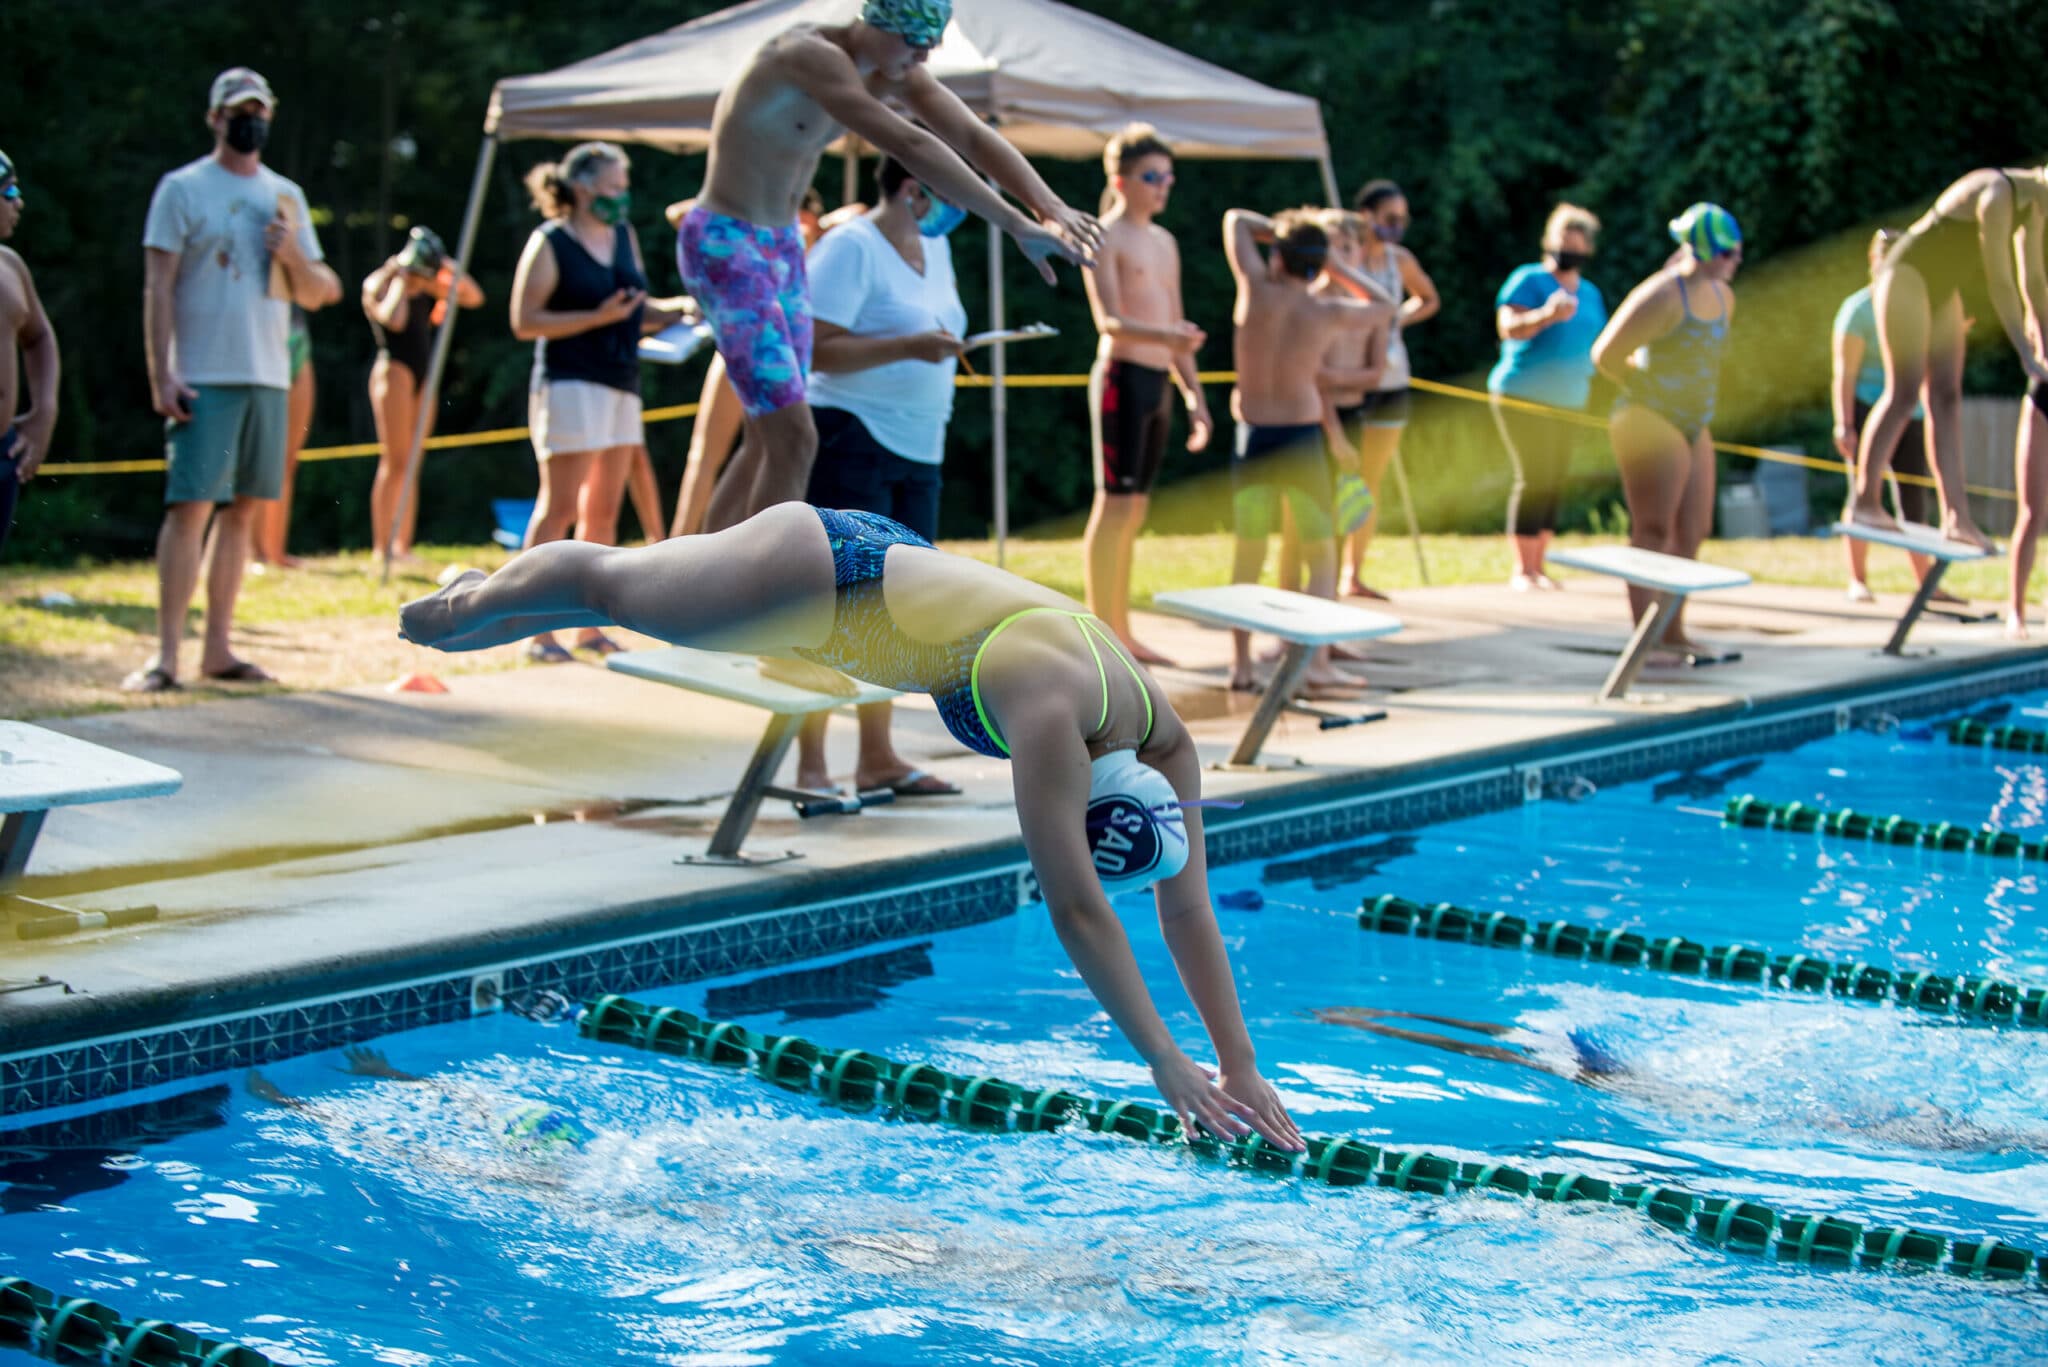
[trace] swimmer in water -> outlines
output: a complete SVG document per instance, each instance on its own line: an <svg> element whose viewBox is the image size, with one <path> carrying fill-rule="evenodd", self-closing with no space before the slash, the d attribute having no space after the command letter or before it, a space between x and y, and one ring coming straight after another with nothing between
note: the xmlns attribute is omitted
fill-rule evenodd
<svg viewBox="0 0 2048 1367"><path fill-rule="evenodd" d="M878 686L932 694L943 724L967 749L1010 761L1021 836L1056 931L1089 988L1149 1066L1161 1095L1193 1134L1195 1124L1228 1142L1252 1130L1282 1149L1304 1151L1299 1132L1257 1065L1209 893L1201 820L1201 759L1161 687L1132 659L1109 627L1057 593L995 567L944 552L889 518L786 502L727 530L628 550L566 540L530 548L488 578L476 570L400 610L401 637L445 652L484 649L553 629L610 622L679 646L775 656L776 677L825 693L846 691L836 669ZM1215 1074L1183 1052L1156 1007L1108 894L1148 887L1182 983L1203 1021L1221 1069Z"/></svg>
<svg viewBox="0 0 2048 1367"><path fill-rule="evenodd" d="M1484 1043L1385 1023L1391 1020L1413 1021L1443 1026L1497 1040L1528 1032L1509 1026L1422 1013L1366 1007L1319 1008L1306 1013L1316 1020L1473 1058L1511 1064L1546 1073L1664 1111L1725 1118L1736 1098L1714 1096L1706 1086L1682 1086L1635 1069L1583 1027L1565 1032L1572 1056L1570 1063L1544 1057L1523 1043ZM1818 1129L1863 1137L1885 1144L1928 1151L1994 1153L2024 1151L2048 1154L2048 1130L1982 1126L1928 1102L1904 1114L1811 1113L1804 1118Z"/></svg>

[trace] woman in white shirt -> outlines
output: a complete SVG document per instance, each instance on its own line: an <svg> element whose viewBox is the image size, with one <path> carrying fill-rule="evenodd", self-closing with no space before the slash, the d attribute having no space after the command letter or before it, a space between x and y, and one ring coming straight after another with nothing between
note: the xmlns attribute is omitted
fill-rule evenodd
<svg viewBox="0 0 2048 1367"><path fill-rule="evenodd" d="M890 518L929 541L936 540L945 436L953 405L955 373L968 320L956 284L947 235L965 215L932 195L901 164L885 157L878 168L878 205L821 239L807 262L816 329L808 396L820 441L806 498L815 507L866 512ZM913 766L895 754L890 729L889 703L859 708L860 746L854 781L858 789L887 788L904 797L957 795L959 788ZM825 714L816 714L800 733L798 786L820 790L832 787L824 753Z"/></svg>

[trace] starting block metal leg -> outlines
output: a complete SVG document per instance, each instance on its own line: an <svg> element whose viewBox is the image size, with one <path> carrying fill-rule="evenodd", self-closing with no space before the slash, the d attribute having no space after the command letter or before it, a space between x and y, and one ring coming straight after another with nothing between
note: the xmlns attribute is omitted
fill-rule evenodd
<svg viewBox="0 0 2048 1367"><path fill-rule="evenodd" d="M1883 649L1882 654L1899 657L1904 655L1904 645L1908 635L1929 604L1950 564L1948 560L1936 558L1905 612L1897 624L1891 637Z"/></svg>
<svg viewBox="0 0 2048 1367"><path fill-rule="evenodd" d="M1257 757L1281 713L1287 706L1307 669L1315 647L1290 641L1244 733L1225 767L1251 767L1256 765Z"/></svg>
<svg viewBox="0 0 2048 1367"><path fill-rule="evenodd" d="M38 839L47 814L47 808L9 813L0 819L0 884L4 884L22 876Z"/></svg>
<svg viewBox="0 0 2048 1367"><path fill-rule="evenodd" d="M771 719L703 856L684 855L680 863L749 866L782 862L801 857L797 851L780 851L759 855L748 854L742 847L772 783L803 721L803 716L774 714Z"/></svg>
<svg viewBox="0 0 2048 1367"><path fill-rule="evenodd" d="M1603 685L1597 700L1602 703L1624 699L1651 652L1660 642L1682 596L1661 590L1653 590L1651 606L1644 614L1626 649Z"/></svg>

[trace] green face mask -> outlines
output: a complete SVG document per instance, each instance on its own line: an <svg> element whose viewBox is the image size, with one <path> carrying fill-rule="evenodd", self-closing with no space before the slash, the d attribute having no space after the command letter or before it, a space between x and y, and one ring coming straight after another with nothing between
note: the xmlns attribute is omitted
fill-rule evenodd
<svg viewBox="0 0 2048 1367"><path fill-rule="evenodd" d="M631 204L630 191L623 191L613 196L597 196L591 201L590 210L594 216L607 225L614 225L626 221L629 216Z"/></svg>

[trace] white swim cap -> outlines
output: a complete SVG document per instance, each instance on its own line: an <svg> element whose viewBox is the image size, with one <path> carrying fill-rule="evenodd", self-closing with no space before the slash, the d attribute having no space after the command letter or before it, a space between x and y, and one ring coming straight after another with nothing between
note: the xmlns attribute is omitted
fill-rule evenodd
<svg viewBox="0 0 2048 1367"><path fill-rule="evenodd" d="M1180 798L1164 775L1140 760L1134 750L1116 750L1093 761L1086 821L1088 842L1094 867L1107 893L1136 891L1179 874L1188 863L1189 847Z"/></svg>

